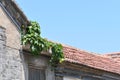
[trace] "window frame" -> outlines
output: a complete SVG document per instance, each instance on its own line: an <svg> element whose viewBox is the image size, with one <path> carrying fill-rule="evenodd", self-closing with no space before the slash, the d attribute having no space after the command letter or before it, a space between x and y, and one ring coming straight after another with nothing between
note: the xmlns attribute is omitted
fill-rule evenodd
<svg viewBox="0 0 120 80"><path fill-rule="evenodd" d="M28 80L32 80L31 78L33 78L33 80L37 80L37 76L38 76L38 80L46 80L46 71L45 68L42 68L42 67L35 67L36 66L28 65ZM39 74L44 73L42 75L43 78L41 78L41 75ZM32 77L32 74L34 74L35 73L36 75L33 75L33 77ZM33 71L33 73L31 74L31 72L30 71ZM37 73L37 74L36 73Z"/></svg>

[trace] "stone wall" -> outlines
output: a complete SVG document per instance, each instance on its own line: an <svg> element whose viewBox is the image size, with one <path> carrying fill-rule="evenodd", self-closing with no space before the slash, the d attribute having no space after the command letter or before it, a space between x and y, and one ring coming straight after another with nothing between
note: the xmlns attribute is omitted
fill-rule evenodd
<svg viewBox="0 0 120 80"><path fill-rule="evenodd" d="M21 38L20 32L13 21L11 20L10 16L7 15L3 5L2 5L0 1L0 27L1 25L0 30L0 65L1 63L0 68L0 80L25 80L24 73L24 63L23 59L24 60L22 56L24 56L21 53L21 45L20 36Z"/></svg>
<svg viewBox="0 0 120 80"><path fill-rule="evenodd" d="M5 43L6 43L5 39L6 41L5 36L5 28L4 28L0 26L0 65L1 63L0 68L0 80L4 79L1 77L7 76L4 74L5 70L5 69L2 68L7 66L5 65L7 64L6 61L6 56L4 54L6 53L5 48Z"/></svg>

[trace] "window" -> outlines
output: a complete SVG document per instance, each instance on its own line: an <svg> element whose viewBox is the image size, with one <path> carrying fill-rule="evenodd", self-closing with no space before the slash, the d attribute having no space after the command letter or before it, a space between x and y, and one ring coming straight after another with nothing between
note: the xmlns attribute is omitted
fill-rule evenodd
<svg viewBox="0 0 120 80"><path fill-rule="evenodd" d="M27 80L45 80L45 69L40 69L29 67L29 72L28 77L29 79Z"/></svg>

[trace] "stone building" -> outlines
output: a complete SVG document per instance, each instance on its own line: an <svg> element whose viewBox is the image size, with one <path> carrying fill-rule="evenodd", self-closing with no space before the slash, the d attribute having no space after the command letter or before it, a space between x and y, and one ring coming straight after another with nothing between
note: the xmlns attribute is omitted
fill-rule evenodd
<svg viewBox="0 0 120 80"><path fill-rule="evenodd" d="M103 55L94 54L92 53L77 49L76 48L65 45L63 45L63 49L65 57L65 61L61 64L59 64L57 68L53 71L48 63L49 58L51 57L46 54L50 54L51 53L46 53L39 56L33 56L28 53L30 53L28 47L22 47L20 39L21 38L20 31L21 25L25 25L26 26L29 22L26 17L17 5L13 0L0 0L0 80L120 80L120 53L115 53Z"/></svg>

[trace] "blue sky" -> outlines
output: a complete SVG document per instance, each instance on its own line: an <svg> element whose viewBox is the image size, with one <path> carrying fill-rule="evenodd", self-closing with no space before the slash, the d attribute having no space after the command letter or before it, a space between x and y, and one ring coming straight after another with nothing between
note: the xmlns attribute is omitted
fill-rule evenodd
<svg viewBox="0 0 120 80"><path fill-rule="evenodd" d="M120 0L33 0L16 0L17 2L28 18L30 20L36 21L39 22L40 26L41 26L42 36L51 40L76 47L80 49L92 52L99 53L120 52L120 36L119 38L120 32Z"/></svg>

